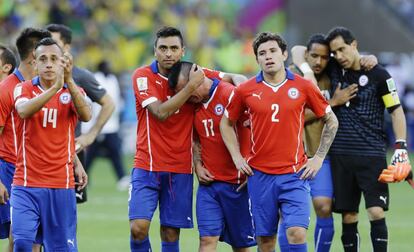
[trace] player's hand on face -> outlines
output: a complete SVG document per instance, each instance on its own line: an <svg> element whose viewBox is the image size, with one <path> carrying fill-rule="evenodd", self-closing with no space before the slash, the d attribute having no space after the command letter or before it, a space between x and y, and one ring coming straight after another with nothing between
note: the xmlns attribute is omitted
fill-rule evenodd
<svg viewBox="0 0 414 252"><path fill-rule="evenodd" d="M189 78L189 82L187 86L191 91L195 91L204 81L205 76L204 73L204 72L201 67L195 64L194 63L190 71Z"/></svg>
<svg viewBox="0 0 414 252"><path fill-rule="evenodd" d="M323 159L317 156L313 156L315 157L309 159L300 178L301 179L313 179L316 175L317 173L320 169L322 165L323 161Z"/></svg>
<svg viewBox="0 0 414 252"><path fill-rule="evenodd" d="M354 83L345 88L341 89L341 84L338 84L336 88L332 98L335 102L336 105L342 105L346 103L351 99L354 98L357 94L358 89L358 85Z"/></svg>
<svg viewBox="0 0 414 252"><path fill-rule="evenodd" d="M370 70L375 67L378 63L378 59L373 55L365 55L367 56L362 56L360 60L360 64L362 68L366 70Z"/></svg>
<svg viewBox="0 0 414 252"><path fill-rule="evenodd" d="M252 176L254 174L251 168L248 164L246 160L241 156L239 158L233 159L234 165L235 163L236 168L244 174L248 176Z"/></svg>
<svg viewBox="0 0 414 252"><path fill-rule="evenodd" d="M0 182L0 204L6 204L6 203L9 199L9 195L7 190L3 183Z"/></svg>
<svg viewBox="0 0 414 252"><path fill-rule="evenodd" d="M203 165L198 163L198 164L195 165L195 171L198 178L200 184L205 184L205 185L209 184L214 181L214 177Z"/></svg>
<svg viewBox="0 0 414 252"><path fill-rule="evenodd" d="M67 52L65 52L61 58L62 64L64 71L64 80L67 84L71 78L72 79L73 60L73 58L71 54Z"/></svg>

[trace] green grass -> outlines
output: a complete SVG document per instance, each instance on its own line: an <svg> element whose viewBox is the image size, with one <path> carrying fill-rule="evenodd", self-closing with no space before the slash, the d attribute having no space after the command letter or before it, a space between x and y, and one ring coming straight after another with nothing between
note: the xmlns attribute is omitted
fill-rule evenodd
<svg viewBox="0 0 414 252"><path fill-rule="evenodd" d="M118 252L129 251L129 233L128 210L128 192L120 192L116 190L116 183L115 178L108 162L102 159L98 159L95 163L91 176L92 182L89 192L89 201L85 204L79 205L78 210L78 243L79 251L84 252ZM407 252L413 251L414 239L414 223L413 219L414 209L414 191L405 183L399 183L390 185L391 195L391 205L390 210L387 214L387 221L390 237L389 251ZM180 241L181 251L197 251L198 245L198 233L196 229L187 229L181 231L181 237ZM369 232L369 221L367 220L365 211L361 207L360 214L359 229L362 241L361 251L372 251L370 243ZM152 247L154 252L160 251L159 225L158 211L154 216L150 231L150 236ZM335 214L335 235L331 251L343 251L341 245L340 237L341 229L340 216ZM312 217L311 225L309 230L308 237L309 251L313 251L313 240L314 218ZM218 246L218 251L231 251L230 247L222 243ZM132 163L132 157L125 158L125 163L129 168ZM3 248L5 241L0 241L2 244L0 248ZM197 182L194 183L196 188Z"/></svg>

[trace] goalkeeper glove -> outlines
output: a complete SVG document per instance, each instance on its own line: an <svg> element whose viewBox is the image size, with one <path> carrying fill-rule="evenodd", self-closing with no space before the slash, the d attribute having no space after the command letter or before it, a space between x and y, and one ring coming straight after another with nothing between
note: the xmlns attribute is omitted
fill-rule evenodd
<svg viewBox="0 0 414 252"><path fill-rule="evenodd" d="M409 163L405 162L406 163L397 163L393 165L388 166L388 168L383 170L378 179L380 182L385 183L400 182L406 179L409 174L411 171L411 166Z"/></svg>

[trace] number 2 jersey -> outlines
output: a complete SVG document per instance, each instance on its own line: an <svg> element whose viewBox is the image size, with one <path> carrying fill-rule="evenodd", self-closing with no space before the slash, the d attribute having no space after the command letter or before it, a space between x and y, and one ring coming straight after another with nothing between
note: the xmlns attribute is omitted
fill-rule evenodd
<svg viewBox="0 0 414 252"><path fill-rule="evenodd" d="M53 188L74 188L73 159L75 154L74 137L74 132L77 121L77 114L68 88L64 85L43 107L43 108L30 117L22 120L22 136L17 155L16 169L13 181L13 185L32 187ZM44 92L40 84L38 76L31 80L19 84L14 91L15 104L29 100L38 96Z"/></svg>
<svg viewBox="0 0 414 252"><path fill-rule="evenodd" d="M215 177L214 180L236 184L242 183L245 179L245 175L238 171L234 164L230 154L227 149L223 141L220 131L220 122L223 115L225 106L228 102L229 97L235 87L231 84L214 79L210 90L211 94L210 98L206 103L202 103L196 110L194 121L194 125L201 145L201 157L204 167ZM241 116L236 125L237 135L240 143L242 156L246 156L250 149L250 129L242 125L248 121L248 116Z"/></svg>
<svg viewBox="0 0 414 252"><path fill-rule="evenodd" d="M270 174L284 174L297 172L305 165L307 161L302 140L303 138L304 118L305 108L311 109L317 117L321 117L331 110L330 106L322 95L317 86L299 76L292 73L286 69L286 79L277 86L273 86L265 82L261 71L256 77L251 79L237 87L230 98L225 114L231 121L235 121L239 118L243 111L247 110L250 117L251 125L251 133L252 145L250 153L247 159L248 164L259 171Z"/></svg>
<svg viewBox="0 0 414 252"><path fill-rule="evenodd" d="M157 101L164 102L175 94L169 87L167 78L159 73L157 61L153 61L151 65L142 67L135 70L132 79L136 102L136 111L138 120L137 135L136 154L134 160L134 167L150 171L158 171L188 174L192 173L192 145L194 109L194 105L186 103L178 110L164 121L157 120L146 107L152 103ZM206 76L212 78L221 78L220 72L207 69L203 69Z"/></svg>

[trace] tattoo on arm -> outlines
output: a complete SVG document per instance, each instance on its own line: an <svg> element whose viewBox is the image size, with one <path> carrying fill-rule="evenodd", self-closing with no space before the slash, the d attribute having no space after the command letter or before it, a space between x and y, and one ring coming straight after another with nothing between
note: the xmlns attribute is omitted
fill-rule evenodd
<svg viewBox="0 0 414 252"><path fill-rule="evenodd" d="M331 111L326 114L322 119L325 123L322 133L319 147L315 155L319 157L324 158L328 152L331 145L335 137L338 127L338 121L334 113Z"/></svg>

